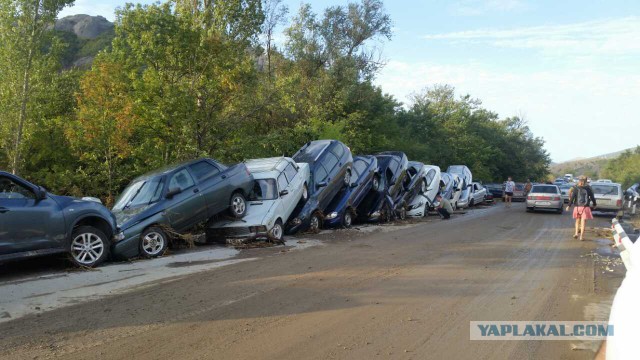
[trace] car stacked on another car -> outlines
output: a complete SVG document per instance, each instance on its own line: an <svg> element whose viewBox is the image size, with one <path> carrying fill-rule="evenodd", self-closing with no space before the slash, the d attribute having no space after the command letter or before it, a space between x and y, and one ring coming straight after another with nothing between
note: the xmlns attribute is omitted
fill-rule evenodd
<svg viewBox="0 0 640 360"><path fill-rule="evenodd" d="M121 194L112 209L121 232L117 235L124 239L116 243L113 250L114 255L125 259L136 256L155 257L162 255L169 245L170 235L167 230L182 232L208 220L214 216L226 211L229 216L239 219L245 216L247 207L246 201L254 187L254 178L243 163L228 167L211 159L202 158L160 169L141 176L132 181Z"/></svg>
<svg viewBox="0 0 640 360"><path fill-rule="evenodd" d="M456 202L456 208L464 208L469 207L471 203L473 190L472 189L473 176L470 170L467 166L463 165L452 165L448 167L447 172L453 174L460 176L460 182L459 186L462 192Z"/></svg>
<svg viewBox="0 0 640 360"><path fill-rule="evenodd" d="M452 176L453 180L453 184L452 195L450 200L453 208L455 210L459 208L459 201L462 195L463 190L462 186L463 180L456 174L449 174Z"/></svg>
<svg viewBox="0 0 640 360"><path fill-rule="evenodd" d="M14 175L0 171L0 262L36 256L60 253L67 253L71 261L78 266L91 267L99 265L108 258L113 243L118 244L122 237L117 236L116 220L106 207L95 201L50 194L43 188Z"/></svg>
<svg viewBox="0 0 640 360"><path fill-rule="evenodd" d="M245 164L255 180L254 187L248 202L247 213L241 220L224 218L218 219L209 225L207 231L207 238L220 241L229 238L239 239L254 238L267 238L275 242L282 242L285 226L290 216L298 205L305 202L308 198L309 165L305 163L296 163L289 157L275 157L272 158L245 160Z"/></svg>
<svg viewBox="0 0 640 360"><path fill-rule="evenodd" d="M547 184L537 184L533 186L526 199L526 207L527 211L546 210L553 210L560 214L563 212L564 204L560 190L557 185Z"/></svg>
<svg viewBox="0 0 640 360"><path fill-rule="evenodd" d="M621 185L617 183L599 182L592 182L590 185L593 191L596 201L597 206L593 209L596 211L605 212L618 212L623 211L624 201L624 197Z"/></svg>
<svg viewBox="0 0 640 360"><path fill-rule="evenodd" d="M409 204L408 208L407 215L413 217L419 217L426 216L429 210L436 201L436 197L440 190L441 172L439 166L424 165L425 175L424 177L426 186L427 186L426 190L414 198L414 200Z"/></svg>
<svg viewBox="0 0 640 360"><path fill-rule="evenodd" d="M404 195L409 191L413 191L417 182L413 185L407 170L409 165L407 157L405 153L397 151L386 151L376 154L379 164L384 164L386 161L386 168L385 172L379 171L382 176L386 176L387 194L391 200L393 213L394 216L403 220L406 218L406 213L408 205Z"/></svg>
<svg viewBox="0 0 640 360"><path fill-rule="evenodd" d="M309 197L303 206L292 215L292 219L287 226L287 233L293 233L306 230L315 231L320 230L325 214L325 210L337 194L344 188L351 185L353 157L349 148L341 142L336 140L315 140L307 143L293 155L293 160L298 163L309 163L310 176L308 185L309 191Z"/></svg>
<svg viewBox="0 0 640 360"><path fill-rule="evenodd" d="M380 186L379 191L374 191L369 193L358 208L359 219L363 221L372 222L384 222L389 221L397 215L398 206L402 197L404 190L404 186L408 161L405 154L400 152L384 152L375 155L377 161L378 167L377 171L380 176Z"/></svg>
<svg viewBox="0 0 640 360"><path fill-rule="evenodd" d="M352 173L352 183L347 187L340 191L326 209L326 214L324 224L327 227L342 227L349 228L357 214L357 209L367 195L373 192L379 191L381 181L378 172L378 166L376 157L372 156L356 156L353 162Z"/></svg>

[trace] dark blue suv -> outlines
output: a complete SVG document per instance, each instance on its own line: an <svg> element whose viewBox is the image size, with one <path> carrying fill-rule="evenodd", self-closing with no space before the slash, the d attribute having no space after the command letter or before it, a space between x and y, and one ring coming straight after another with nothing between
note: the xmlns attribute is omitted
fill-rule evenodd
<svg viewBox="0 0 640 360"><path fill-rule="evenodd" d="M299 163L309 163L310 175L308 193L308 200L292 216L287 227L287 233L293 233L306 230L315 231L321 228L324 211L340 190L351 185L353 159L350 149L340 141L334 140L318 140L309 142L293 155L293 160Z"/></svg>
<svg viewBox="0 0 640 360"><path fill-rule="evenodd" d="M116 230L116 221L114 215L98 201L81 199L50 194L43 188L14 175L0 171L0 261L67 252L71 261L76 265L88 267L97 266L108 258Z"/></svg>

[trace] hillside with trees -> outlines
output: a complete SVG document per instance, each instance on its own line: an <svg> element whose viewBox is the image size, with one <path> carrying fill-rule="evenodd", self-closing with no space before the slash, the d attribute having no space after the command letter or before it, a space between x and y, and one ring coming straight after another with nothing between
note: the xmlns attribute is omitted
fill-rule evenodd
<svg viewBox="0 0 640 360"><path fill-rule="evenodd" d="M71 31L79 22L51 28L60 10L72 2L68 0L1 2L0 11L0 169L15 172L60 194L99 196L110 205L120 190L133 178L149 170L174 162L199 157L211 157L229 163L251 158L293 154L307 140L331 137L345 142L356 155L392 149L406 152L409 158L445 168L451 164L468 164L478 180L501 180L512 174L516 179L545 177L550 160L543 143L519 117L501 118L470 95L457 96L454 88L440 84L418 91L407 105L401 103L372 82L385 62L375 45L392 39L392 23L380 0L362 0L343 6L330 7L317 14L307 3L291 11L276 0L189 1L179 0L149 5L130 5L118 10L113 29L105 25L102 33L83 36ZM284 41L276 42L276 30L284 26Z"/></svg>

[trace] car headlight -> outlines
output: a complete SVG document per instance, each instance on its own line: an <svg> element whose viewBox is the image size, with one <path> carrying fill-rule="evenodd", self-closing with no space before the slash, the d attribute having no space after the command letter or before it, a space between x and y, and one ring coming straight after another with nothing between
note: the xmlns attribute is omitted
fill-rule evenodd
<svg viewBox="0 0 640 360"><path fill-rule="evenodd" d="M296 218L291 221L294 226L297 225L301 224L302 221L300 220L302 219Z"/></svg>
<svg viewBox="0 0 640 360"><path fill-rule="evenodd" d="M249 227L249 231L252 233L263 233L267 231L267 230L266 226L262 225L258 225L260 226L251 226Z"/></svg>
<svg viewBox="0 0 640 360"><path fill-rule="evenodd" d="M125 236L124 232L122 231L120 231L120 232L114 235L113 238L115 241L119 241L124 240Z"/></svg>
<svg viewBox="0 0 640 360"><path fill-rule="evenodd" d="M376 211L372 213L371 216L372 217L377 217L381 216L381 212L380 211Z"/></svg>
<svg viewBox="0 0 640 360"><path fill-rule="evenodd" d="M418 204L410 206L408 209L408 210L412 210L417 209L423 206L424 204L423 202L419 202Z"/></svg>
<svg viewBox="0 0 640 360"><path fill-rule="evenodd" d="M334 219L338 217L338 213L337 212L333 212L329 214L326 217L326 219Z"/></svg>

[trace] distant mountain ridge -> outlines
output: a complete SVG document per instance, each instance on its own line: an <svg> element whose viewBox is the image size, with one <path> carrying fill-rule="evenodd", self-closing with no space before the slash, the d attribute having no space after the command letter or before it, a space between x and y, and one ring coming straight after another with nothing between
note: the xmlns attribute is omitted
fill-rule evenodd
<svg viewBox="0 0 640 360"><path fill-rule="evenodd" d="M634 147L619 151L587 158L579 158L566 161L559 163L552 163L550 167L551 173L556 176L561 176L567 173L570 173L574 175L586 175L592 177L599 177L601 169L606 166L607 162L612 159L616 158L626 151L633 150L636 148Z"/></svg>

